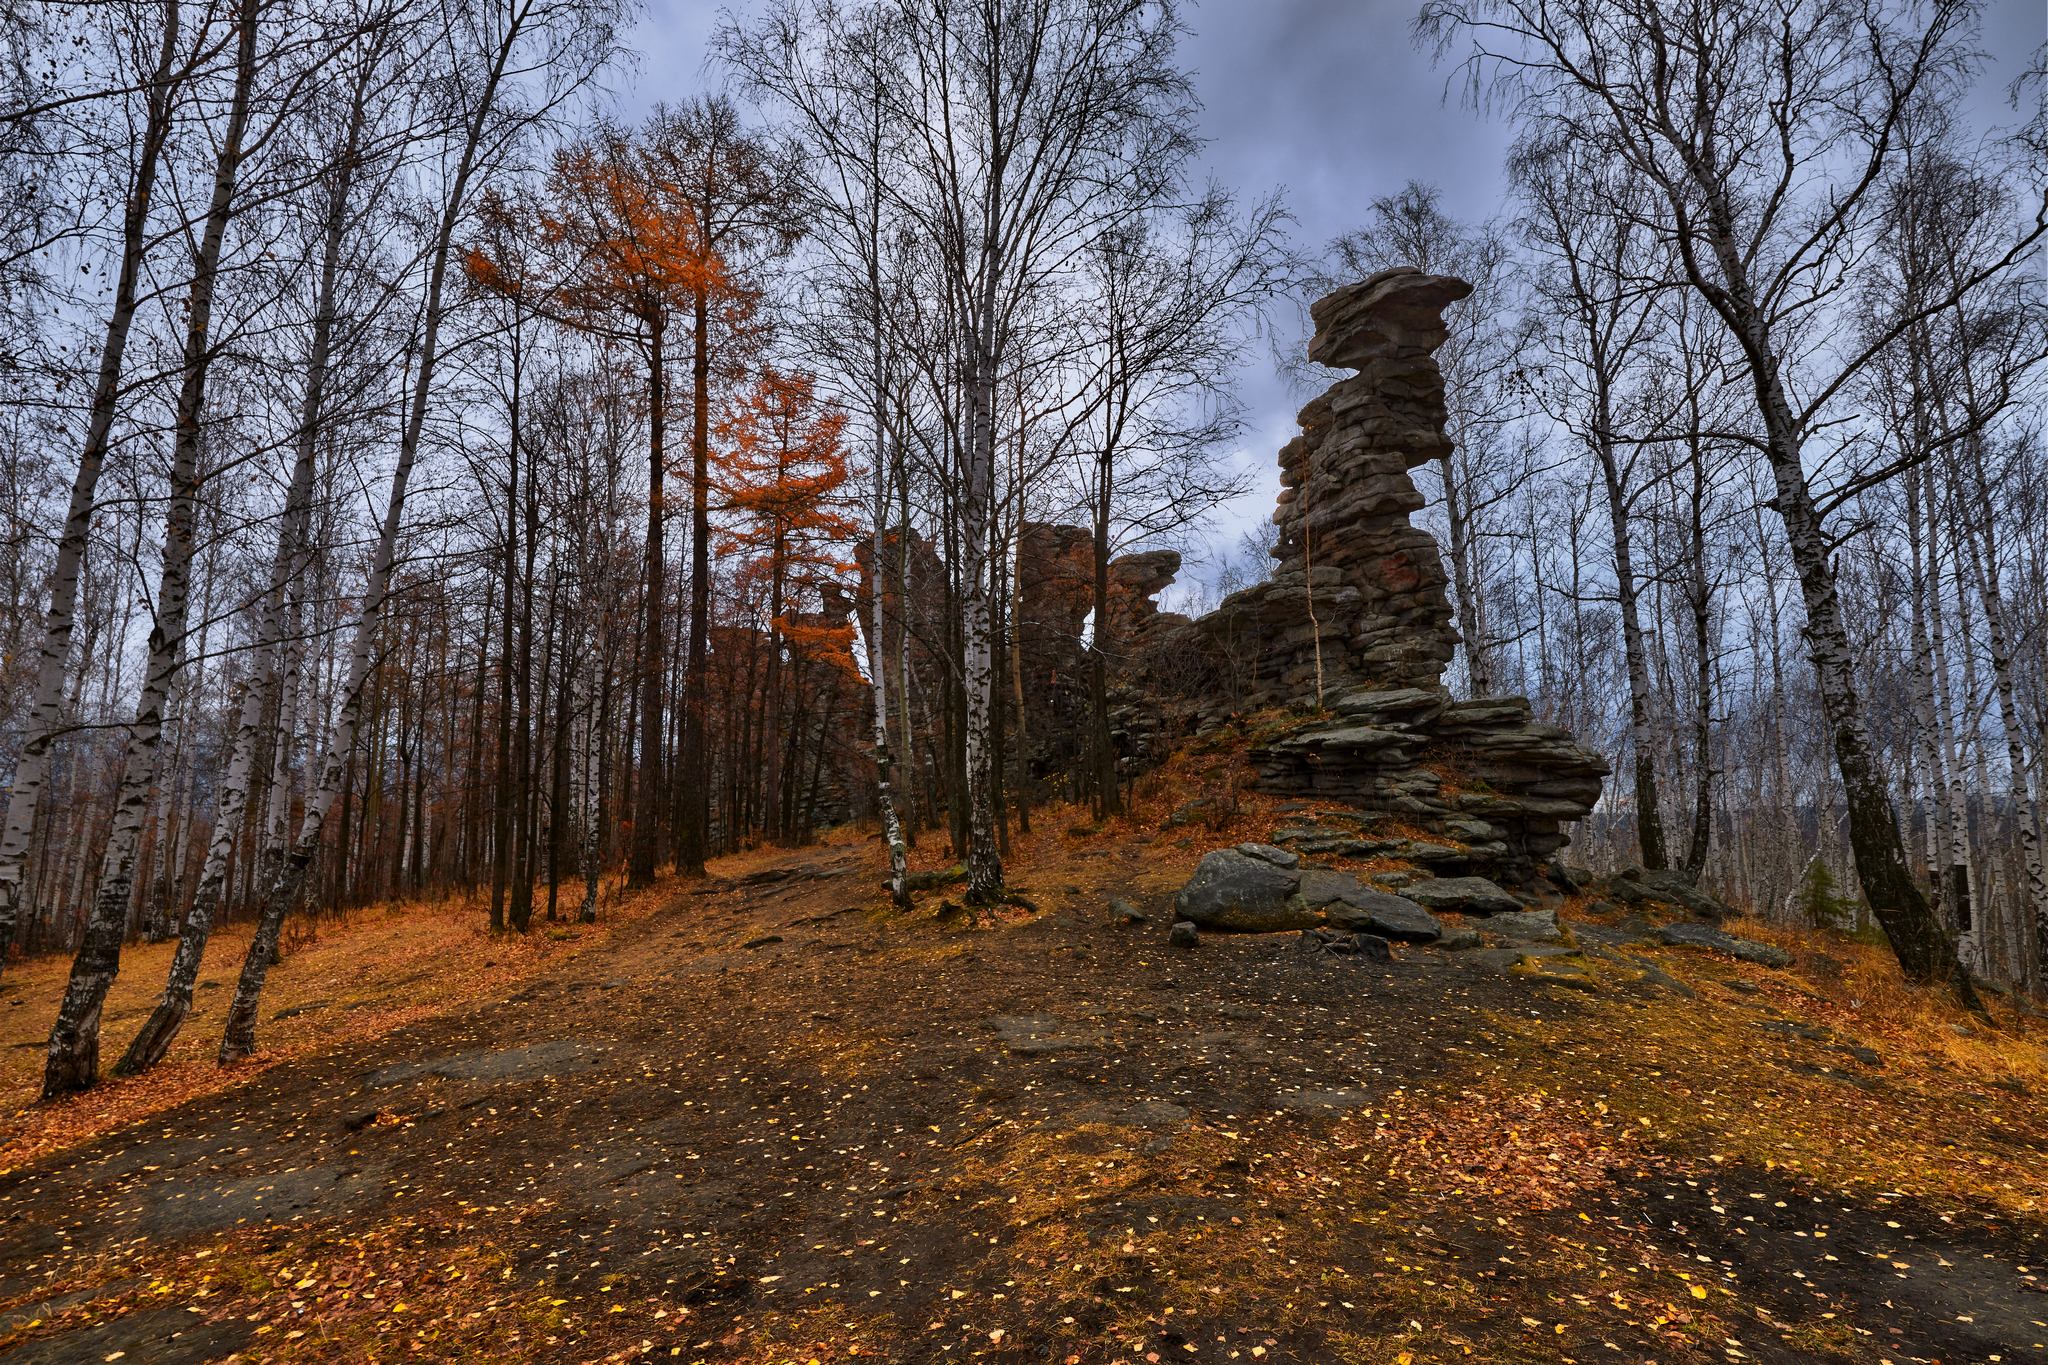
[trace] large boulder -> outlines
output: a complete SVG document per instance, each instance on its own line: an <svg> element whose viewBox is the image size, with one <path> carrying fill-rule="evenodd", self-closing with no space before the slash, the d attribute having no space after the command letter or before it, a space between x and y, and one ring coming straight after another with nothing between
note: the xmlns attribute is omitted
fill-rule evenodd
<svg viewBox="0 0 2048 1365"><path fill-rule="evenodd" d="M1249 932L1272 932L1310 928L1321 922L1321 916L1300 897L1301 872L1264 856L1232 848L1207 854L1175 900L1176 918L1209 929ZM1295 856L1272 848L1271 852L1292 860ZM1247 845L1264 853L1268 846Z"/></svg>
<svg viewBox="0 0 2048 1365"><path fill-rule="evenodd" d="M1410 883L1402 889L1406 896L1429 910L1484 915L1515 913L1523 909L1522 902L1489 879L1473 876L1448 878L1431 878Z"/></svg>

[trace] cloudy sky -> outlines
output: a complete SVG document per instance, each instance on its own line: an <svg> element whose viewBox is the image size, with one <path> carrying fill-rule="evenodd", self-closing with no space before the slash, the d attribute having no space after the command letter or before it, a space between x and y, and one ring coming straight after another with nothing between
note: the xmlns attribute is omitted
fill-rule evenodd
<svg viewBox="0 0 2048 1365"><path fill-rule="evenodd" d="M1409 36L1419 0L1210 0L1187 7L1191 33L1181 50L1200 97L1209 171L1248 200L1279 188L1296 219L1298 243L1312 249L1357 226L1368 202L1416 178L1439 186L1448 210L1461 219L1484 219L1503 211L1502 156L1510 139L1506 127L1465 104L1453 72L1435 67ZM632 40L641 55L638 69L619 83L620 112L630 116L659 100L673 101L719 85L721 74L705 60L707 40L725 13L744 20L754 6L744 0L644 0L647 8ZM1256 490L1220 516L1210 542L1227 547L1244 527L1269 515L1278 486L1275 453L1292 432L1299 401L1262 358L1247 367L1238 384L1250 418L1238 460L1258 478ZM2027 54L2047 38L2048 8L2042 0L1993 0L1986 6L1982 44L1993 63L1978 93L1981 119L2010 122L2001 94Z"/></svg>

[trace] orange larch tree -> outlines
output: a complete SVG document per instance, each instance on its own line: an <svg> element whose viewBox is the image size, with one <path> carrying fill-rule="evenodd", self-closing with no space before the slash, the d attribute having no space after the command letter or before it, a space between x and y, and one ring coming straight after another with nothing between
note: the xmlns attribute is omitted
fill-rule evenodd
<svg viewBox="0 0 2048 1365"><path fill-rule="evenodd" d="M841 596L833 591L854 568L844 551L859 533L844 493L850 473L842 438L847 419L841 408L819 399L811 376L768 368L718 428L722 459L716 484L730 521L720 551L747 555L767 588L767 657L763 677L763 748L759 802L765 823L778 838L796 833L796 810L783 777L810 725L802 714L805 684L822 669L851 670L853 627L830 608Z"/></svg>
<svg viewBox="0 0 2048 1365"><path fill-rule="evenodd" d="M545 282L528 277L516 283L537 306L562 323L635 349L646 365L649 453L642 621L637 687L639 771L628 853L628 880L636 886L651 883L660 857L663 799L666 567L665 549L669 336L678 313L702 318L706 310L737 325L753 311L754 295L733 285L671 164L649 141L613 127L600 127L590 136L557 152L535 214L540 245L548 258ZM489 286L514 288L503 265L476 252L469 267L472 277Z"/></svg>

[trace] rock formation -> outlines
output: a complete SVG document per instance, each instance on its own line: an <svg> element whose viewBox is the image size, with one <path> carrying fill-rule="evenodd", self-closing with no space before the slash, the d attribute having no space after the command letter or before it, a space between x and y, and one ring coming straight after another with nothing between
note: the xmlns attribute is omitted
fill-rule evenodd
<svg viewBox="0 0 2048 1365"><path fill-rule="evenodd" d="M1179 555L1161 549L1112 560L1103 640L1118 669L1110 693L1112 732L1122 763L1142 768L1164 757L1166 733L1181 724L1214 725L1234 714L1287 708L1294 718L1262 727L1250 757L1263 789L1349 809L1274 835L1301 853L1387 859L1420 871L1374 874L1428 909L1471 914L1512 913L1520 897L1543 897L1563 883L1550 866L1566 823L1584 818L1598 798L1607 765L1517 698L1452 699L1441 678L1457 646L1442 556L1433 538L1408 519L1425 505L1409 471L1448 455L1443 382L1433 354L1448 336L1442 309L1471 293L1464 281L1401 267L1333 292L1315 304L1311 360L1356 371L1302 409L1300 434L1282 449L1274 574L1195 621L1159 610L1155 598L1179 570ZM1006 686L1020 744L1011 761L1030 780L1080 772L1090 725L1082 632L1093 603L1094 536L1087 528L1030 522L1021 529L1010 629L1019 645ZM1344 928L1375 910L1362 887L1340 896L1307 893L1300 875L1239 850L1214 866L1216 893L1192 896L1185 913L1218 924L1240 917L1234 905L1261 923L1306 922ZM941 582L931 550L912 537L912 600L890 603L893 623L936 619L921 598ZM894 593L903 548L892 535L883 548L884 590ZM875 593L873 546L860 549L862 614Z"/></svg>
<svg viewBox="0 0 2048 1365"><path fill-rule="evenodd" d="M1275 574L1178 633L1183 645L1205 645L1222 687L1245 709L1286 706L1315 712L1252 749L1250 756L1264 790L1339 802L1362 813L1344 830L1313 824L1285 832L1297 849L1404 860L1441 875L1448 893L1462 877L1489 878L1526 895L1550 892L1549 860L1566 842L1560 827L1591 812L1608 767L1562 729L1536 721L1524 698L1451 699L1441 681L1456 644L1442 559L1433 538L1408 520L1424 503L1408 471L1448 453L1442 379L1432 354L1447 336L1441 309L1471 292L1463 281L1400 267L1336 291L1313 306L1312 360L1359 371L1307 405L1300 417L1302 432L1283 449ZM1481 897L1443 906L1476 912L1513 907Z"/></svg>
<svg viewBox="0 0 2048 1365"><path fill-rule="evenodd" d="M1317 329L1307 352L1318 363L1360 371L1307 405L1298 418L1303 431L1280 451L1283 487L1275 515L1278 565L1269 580L1235 594L1199 623L1202 632L1227 659L1244 706L1313 702L1354 685L1435 687L1456 646L1441 557L1433 538L1407 519L1425 504L1407 471L1448 454L1442 381L1432 353L1447 337L1441 309L1471 293L1464 281L1400 268L1337 291L1312 306Z"/></svg>

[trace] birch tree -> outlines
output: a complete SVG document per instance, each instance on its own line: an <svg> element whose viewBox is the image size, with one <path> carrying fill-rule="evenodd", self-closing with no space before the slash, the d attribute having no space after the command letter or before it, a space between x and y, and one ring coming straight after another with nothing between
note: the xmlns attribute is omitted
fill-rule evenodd
<svg viewBox="0 0 2048 1365"><path fill-rule="evenodd" d="M1646 240L1629 205L1608 202L1631 191L1625 179L1568 146L1533 143L1519 147L1513 169L1527 208L1523 232L1541 255L1535 270L1533 332L1553 360L1536 381L1553 415L1593 457L1604 494L1627 685L1634 819L1642 866L1654 870L1669 866L1658 782L1649 653L1641 616L1639 570L1633 536L1641 485L1636 476L1643 413L1630 411L1634 378L1658 325L1653 261L1646 259Z"/></svg>
<svg viewBox="0 0 2048 1365"><path fill-rule="evenodd" d="M1867 264L1885 178L1909 145L1915 107L1952 96L1964 71L1970 6L1960 0L1802 0L1767 6L1748 0L1608 0L1570 5L1544 0L1432 0L1419 21L1419 31L1445 45L1469 39L1474 78L1493 81L1525 122L1601 149L1642 180L1658 207L1645 221L1678 259L1681 279L1721 321L1743 360L1760 435L1749 436L1773 475L1773 505L1791 550L1804 608L1803 632L1824 708L1863 894L1910 980L1948 983L1971 997L1954 943L1908 871L1893 803L1872 745L1826 517L1850 497L1888 477L1882 469L1851 470L1829 487L1815 489L1811 468L1827 452L1831 417L1875 354L1913 323L1910 315L1845 345L1824 345L1814 331ZM1926 302L1931 310L1994 282L2027 261L2048 225L2048 196L2027 211L2007 249Z"/></svg>
<svg viewBox="0 0 2048 1365"><path fill-rule="evenodd" d="M268 574L253 607L249 649L253 663L234 711L231 747L217 787L216 812L191 904L184 916L162 996L114 1069L117 1075L139 1075L162 1060L190 1012L197 975L209 939L252 786L259 735L269 709L282 705L283 650L293 647L286 624L286 596L306 565L320 433L329 410L328 385L338 331L344 343L364 341L339 317L346 249L365 224L363 180L374 190L387 183L395 167L392 131L373 129L371 104L404 89L395 61L401 27L387 11L361 26L342 74L343 97L333 104L316 100L314 109L341 129L313 186L317 201L308 215L317 226L317 270L310 304L311 326L291 470L283 498Z"/></svg>
<svg viewBox="0 0 2048 1365"><path fill-rule="evenodd" d="M1187 78L1171 61L1180 22L1175 4L1124 0L889 0L883 11L901 33L903 60L884 83L889 118L907 133L901 180L891 183L899 207L926 238L933 253L939 297L955 348L947 359L962 399L946 436L955 461L957 557L968 895L979 902L999 896L1003 878L996 823L994 606L1002 379L1033 301L1135 189L1169 174L1182 159L1190 113Z"/></svg>
<svg viewBox="0 0 2048 1365"><path fill-rule="evenodd" d="M481 0L474 10L457 14L442 38L449 86L449 140L435 218L422 255L425 282L405 416L328 744L293 845L268 885L231 1006L218 1055L225 1066L254 1051L257 1009L286 915L302 889L356 742L364 696L387 607L410 480L418 458L440 354L449 260L474 187L585 82L612 51L615 11L602 0Z"/></svg>
<svg viewBox="0 0 2048 1365"><path fill-rule="evenodd" d="M222 252L245 155L251 103L257 76L261 0L240 0L234 11L234 56L226 121L213 171L211 195L195 252L184 308L185 324L180 386L175 409L168 513L143 687L126 740L114 809L89 920L48 1043L43 1092L45 1101L89 1087L97 1081L100 1013L116 972L130 905L136 849L146 814L167 701L185 657L193 553L202 477L202 423L206 415L206 388L216 346L211 330Z"/></svg>
<svg viewBox="0 0 2048 1365"><path fill-rule="evenodd" d="M219 35L209 23L188 33L180 0L158 5L125 5L104 11L103 47L133 69L131 98L123 101L123 112L133 118L132 160L121 197L114 286L85 417L85 434L53 563L29 719L0 831L0 962L11 944L20 915L25 865L43 792L49 780L52 747L61 735L81 572L100 479L113 439L116 419L126 392L124 366L149 255L160 243L153 210L163 158L177 122L185 88L205 62Z"/></svg>

